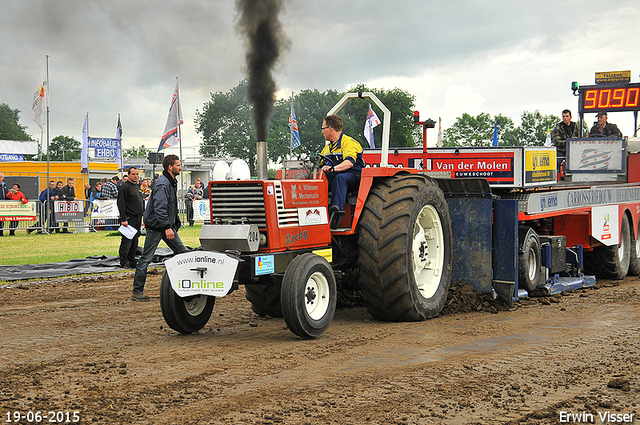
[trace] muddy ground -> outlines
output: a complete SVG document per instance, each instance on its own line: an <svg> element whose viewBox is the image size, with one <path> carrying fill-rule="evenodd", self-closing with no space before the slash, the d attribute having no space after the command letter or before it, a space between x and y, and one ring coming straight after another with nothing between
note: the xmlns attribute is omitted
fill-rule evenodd
<svg viewBox="0 0 640 425"><path fill-rule="evenodd" d="M81 423L116 424L530 424L581 423L607 423L598 415L615 414L614 419L631 419L634 424L640 411L640 281L636 277L619 282L600 282L596 287L559 295L521 299L512 310L497 301L485 300L459 284L452 292L445 312L435 319L418 323L389 323L373 320L363 307L340 308L328 332L317 340L301 340L287 330L283 320L254 315L242 289L217 301L211 321L199 334L183 336L166 327L159 306L160 273L148 275L147 290L153 301L143 304L129 301L132 274L16 284L0 289L0 422L15 419L14 413L43 412L41 423L56 423L64 413L76 411Z"/></svg>

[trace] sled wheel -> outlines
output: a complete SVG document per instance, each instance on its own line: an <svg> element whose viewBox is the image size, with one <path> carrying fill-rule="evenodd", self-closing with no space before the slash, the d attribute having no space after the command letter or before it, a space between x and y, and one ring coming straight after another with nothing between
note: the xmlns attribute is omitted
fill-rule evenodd
<svg viewBox="0 0 640 425"><path fill-rule="evenodd" d="M628 275L636 276L640 276L640 238L638 235L638 231L640 231L640 222L634 236L633 234L631 238L630 249L630 257Z"/></svg>
<svg viewBox="0 0 640 425"><path fill-rule="evenodd" d="M337 295L336 281L333 270L327 260L317 255L310 253L306 253L297 257L288 265L282 281L281 296L282 313L289 329L295 334L303 338L315 338L324 333L331 323L336 309Z"/></svg>
<svg viewBox="0 0 640 425"><path fill-rule="evenodd" d="M371 190L365 203L360 222L359 251L360 283L364 300L370 314L381 320L400 321L418 321L436 316L442 309L446 300L451 277L452 251L452 237L450 216L443 192L434 181L425 176L410 174L402 174L378 181Z"/></svg>
<svg viewBox="0 0 640 425"><path fill-rule="evenodd" d="M594 273L597 277L620 280L625 278L629 270L631 249L631 233L629 220L626 214L623 217L620 232L620 243L616 245L597 247L586 257L589 261L587 272Z"/></svg>
<svg viewBox="0 0 640 425"><path fill-rule="evenodd" d="M533 291L539 284L541 276L541 258L539 241L535 234L530 232L523 244L523 253L519 254L518 260L519 278L518 284L520 288L524 289L528 292Z"/></svg>
<svg viewBox="0 0 640 425"><path fill-rule="evenodd" d="M259 284L249 284L245 285L246 299L251 302L253 311L260 316L282 317L281 300L281 280L274 276L261 276L259 279Z"/></svg>
<svg viewBox="0 0 640 425"><path fill-rule="evenodd" d="M204 295L197 295L183 298L177 295L173 289L167 272L165 271L162 278L160 290L160 304L162 313L167 325L177 332L184 334L194 333L203 328L210 318L215 302L215 297Z"/></svg>

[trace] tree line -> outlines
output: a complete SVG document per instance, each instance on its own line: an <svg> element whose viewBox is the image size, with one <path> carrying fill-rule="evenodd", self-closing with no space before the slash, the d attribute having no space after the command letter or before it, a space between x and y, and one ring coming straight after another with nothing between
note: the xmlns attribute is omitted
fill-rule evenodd
<svg viewBox="0 0 640 425"><path fill-rule="evenodd" d="M228 157L241 158L247 161L253 173L255 169L256 147L255 133L251 116L251 106L247 98L247 83L245 79L228 91L211 93L210 101L205 102L201 110L196 110L194 123L197 133L202 137L199 152L204 158ZM535 146L544 144L548 128L552 129L561 119L555 115L546 115L536 111L524 111L521 116L521 124L516 126L511 118L499 114L495 116L485 113L474 116L464 112L449 128L443 130L443 147L465 146L478 147L492 145L495 124L497 127L499 146ZM322 92L316 89L307 89L294 95L293 100L301 141L301 146L293 150L294 156L304 153L312 155L320 152L325 143L321 133L321 125L326 114L345 93L330 89ZM390 147L418 147L422 145L422 129L413 123L413 112L415 108L415 96L398 88L390 90L369 88L362 84L350 88L347 92L373 92L391 111ZM270 123L268 142L269 161L279 163L288 157L291 143L289 123L291 98L276 100ZM363 134L369 104L382 121L383 113L371 100L348 102L339 113L344 122L344 130L364 147L369 146ZM0 107L0 140L32 140L31 136L25 132L26 126L19 125L20 111L2 103ZM79 160L81 153L81 143L73 137L60 135L53 138L49 145L50 160L66 161ZM143 146L123 150L123 157L144 157L153 150ZM374 128L374 139L378 147L382 137L382 125Z"/></svg>

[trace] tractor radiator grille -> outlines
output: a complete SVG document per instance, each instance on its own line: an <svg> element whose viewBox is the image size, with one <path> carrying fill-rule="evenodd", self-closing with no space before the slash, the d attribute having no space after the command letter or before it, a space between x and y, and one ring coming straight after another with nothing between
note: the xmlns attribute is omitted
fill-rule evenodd
<svg viewBox="0 0 640 425"><path fill-rule="evenodd" d="M211 189L211 194L210 198L214 222L221 219L223 224L234 224L238 223L257 224L259 228L266 228L266 221L265 206L262 185L258 183L254 184L217 184L213 183Z"/></svg>
<svg viewBox="0 0 640 425"><path fill-rule="evenodd" d="M277 181L275 183L275 193L277 209L278 217L278 221L279 227L295 226L299 226L298 213L296 208L290 209L285 209L284 204L284 196L282 191L281 182Z"/></svg>

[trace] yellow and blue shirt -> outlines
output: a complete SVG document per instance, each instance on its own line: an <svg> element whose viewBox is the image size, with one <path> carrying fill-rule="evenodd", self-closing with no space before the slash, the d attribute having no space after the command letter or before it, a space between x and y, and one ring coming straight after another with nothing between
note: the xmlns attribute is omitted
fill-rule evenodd
<svg viewBox="0 0 640 425"><path fill-rule="evenodd" d="M351 170L361 170L365 164L362 155L362 147L356 140L342 133L336 142L330 142L326 144L321 153L323 155L330 157L336 165L340 164L343 160L349 160L354 164Z"/></svg>

